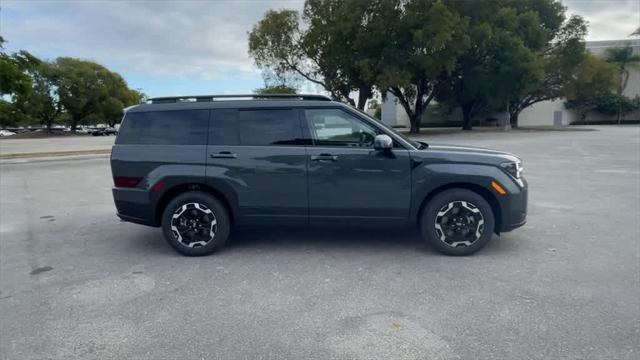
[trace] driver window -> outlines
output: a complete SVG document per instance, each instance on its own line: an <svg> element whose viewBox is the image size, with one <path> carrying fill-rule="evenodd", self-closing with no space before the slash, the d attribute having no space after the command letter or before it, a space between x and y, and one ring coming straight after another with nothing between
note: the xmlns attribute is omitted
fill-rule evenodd
<svg viewBox="0 0 640 360"><path fill-rule="evenodd" d="M305 114L313 140L314 145L336 146L359 147L372 147L376 132L374 128L366 124L360 120L338 109L306 109Z"/></svg>

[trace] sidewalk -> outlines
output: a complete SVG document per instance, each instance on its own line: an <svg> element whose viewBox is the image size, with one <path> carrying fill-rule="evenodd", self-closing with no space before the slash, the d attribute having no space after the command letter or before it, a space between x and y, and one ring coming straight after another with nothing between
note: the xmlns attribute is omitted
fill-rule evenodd
<svg viewBox="0 0 640 360"><path fill-rule="evenodd" d="M90 154L105 154L109 153L116 137L112 136L102 136L98 137L91 136L81 137L65 137L38 139L0 139L0 158L38 157L55 156L83 155Z"/></svg>

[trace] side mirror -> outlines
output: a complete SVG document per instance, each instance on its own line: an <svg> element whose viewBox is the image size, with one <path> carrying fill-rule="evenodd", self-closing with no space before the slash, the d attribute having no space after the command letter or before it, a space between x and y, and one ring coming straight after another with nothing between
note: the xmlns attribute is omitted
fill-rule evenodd
<svg viewBox="0 0 640 360"><path fill-rule="evenodd" d="M375 136L373 145L375 150L388 150L392 149L393 145L393 140L388 135L384 134L380 134Z"/></svg>

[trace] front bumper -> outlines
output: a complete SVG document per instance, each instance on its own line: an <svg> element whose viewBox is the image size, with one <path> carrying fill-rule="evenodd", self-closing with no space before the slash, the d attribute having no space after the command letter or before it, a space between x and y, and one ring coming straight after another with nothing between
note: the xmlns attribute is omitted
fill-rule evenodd
<svg viewBox="0 0 640 360"><path fill-rule="evenodd" d="M528 193L528 182L523 178L521 178L522 184L517 184L513 181L512 186L508 186L508 195L501 198L501 218L499 232L507 232L522 226L526 223L527 219Z"/></svg>

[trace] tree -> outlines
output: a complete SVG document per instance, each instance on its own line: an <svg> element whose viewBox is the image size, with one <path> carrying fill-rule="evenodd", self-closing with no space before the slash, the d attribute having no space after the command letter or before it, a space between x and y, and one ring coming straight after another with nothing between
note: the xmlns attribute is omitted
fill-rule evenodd
<svg viewBox="0 0 640 360"><path fill-rule="evenodd" d="M429 103L433 100L442 81L450 75L458 58L469 48L469 38L465 33L466 21L440 1L411 0L401 3L394 13L388 13L386 30L390 44L384 51L385 61L381 66L377 84L382 91L387 90L394 95L407 114L411 123L410 132L419 133L423 114Z"/></svg>
<svg viewBox="0 0 640 360"><path fill-rule="evenodd" d="M71 127L74 131L78 124L98 118L112 125L121 118L123 108L140 102L144 95L137 91L129 89L124 79L116 73L110 71L101 65L93 62L72 58L62 57L57 59L51 64L55 71L54 83L57 88L58 100L65 110L71 116Z"/></svg>
<svg viewBox="0 0 640 360"><path fill-rule="evenodd" d="M269 69L263 69L262 74L264 82L264 87L253 90L255 94L297 94L297 89L298 77L294 76L280 76L276 75Z"/></svg>
<svg viewBox="0 0 640 360"><path fill-rule="evenodd" d="M461 108L463 115L463 129L472 129L472 119L482 111L505 110L508 103L519 104L514 111L519 112L528 101L523 101L520 97L530 95L545 82L545 63L543 56L545 49L550 49L549 42L562 33L561 29L564 18L564 8L558 0L485 0L480 7L477 2L451 0L446 3L469 21L468 30L472 46L458 60L446 85L442 88L439 99Z"/></svg>
<svg viewBox="0 0 640 360"><path fill-rule="evenodd" d="M14 55L14 58L20 66L24 73L30 77L32 84L31 92L18 95L15 100L15 104L19 109L36 123L44 124L50 133L52 124L62 112L62 106L57 100L57 88L54 83L55 76L55 70L50 64L39 59L28 52L23 50Z"/></svg>
<svg viewBox="0 0 640 360"><path fill-rule="evenodd" d="M619 75L620 83L617 89L617 94L621 97L623 97L623 93L627 86L630 74L628 68L632 67L635 68L640 68L640 55L633 55L633 49L628 44L626 47L607 49L606 54L607 61L617 66ZM618 123L622 120L624 104L631 103L628 98L626 102L620 99L616 102L619 104L618 108L617 117Z"/></svg>
<svg viewBox="0 0 640 360"><path fill-rule="evenodd" d="M306 0L303 17L308 25L304 40L309 55L323 71L322 75L329 78L331 86L340 97L362 110L374 91L374 86L387 60L389 53L388 49L393 48L389 33L390 20L399 11L401 0L345 1L341 0ZM348 96L354 91L358 91L357 103Z"/></svg>
<svg viewBox="0 0 640 360"><path fill-rule="evenodd" d="M386 46L385 30L387 10L393 7L395 0L351 1L329 0L306 0L302 16L295 10L268 11L249 33L249 53L257 65L263 69L268 69L278 76L286 77L293 74L321 87L331 94L334 99L347 102L362 109L373 94L373 85L382 60L377 57L381 47ZM353 91L358 91L358 102L354 101L350 96Z"/></svg>
<svg viewBox="0 0 640 360"><path fill-rule="evenodd" d="M272 85L270 86L266 85L265 87L256 89L253 91L257 94L296 94L297 92L296 88L287 85L281 84L283 85Z"/></svg>
<svg viewBox="0 0 640 360"><path fill-rule="evenodd" d="M26 119L26 115L21 112L15 105L15 98L19 96L26 96L31 90L32 85L31 80L22 70L16 59L4 51L4 44L5 40L0 35L0 125L15 125ZM9 101L5 100L8 96Z"/></svg>
<svg viewBox="0 0 640 360"><path fill-rule="evenodd" d="M520 112L530 106L543 101L553 100L565 96L566 88L576 77L586 53L583 39L587 30L586 23L580 16L573 16L561 26L553 36L553 40L536 54L537 60L541 62L543 75L535 81L528 81L520 82L510 98L508 111L511 126L514 128L518 127L518 120Z"/></svg>
<svg viewBox="0 0 640 360"><path fill-rule="evenodd" d="M567 86L566 91L567 100L564 105L569 109L576 109L580 114L581 120L585 120L588 112L596 110L602 103L602 99L610 96L612 91L619 85L619 73L615 66L589 53L587 53L583 62L580 67L575 80Z"/></svg>

